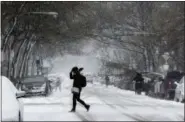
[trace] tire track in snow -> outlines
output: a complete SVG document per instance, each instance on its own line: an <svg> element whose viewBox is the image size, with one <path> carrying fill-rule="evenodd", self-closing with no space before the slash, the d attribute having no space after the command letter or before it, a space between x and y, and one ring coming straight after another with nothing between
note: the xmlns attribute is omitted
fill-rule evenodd
<svg viewBox="0 0 185 122"><path fill-rule="evenodd" d="M148 108L155 109L156 111L156 106L164 108L164 107L167 108L172 106L168 105L165 105L158 103L154 101L150 101L150 97L149 100L144 100L144 104L141 104L141 102L139 101L143 99L141 98L144 98L144 96L139 96L136 98L140 98L137 100L135 100L134 97L129 97L128 95L124 95L120 93L117 94L113 92L111 92L107 90L107 91L103 89L99 90L98 88L95 88L95 90L93 90L92 94L96 94L99 98L100 99L106 103L106 105L112 105L109 107L115 108L118 112L118 110L123 114L135 119L135 120L140 121L151 121L147 116L143 116L139 114L134 113L134 116L128 113L126 113L124 112L128 105L129 106L126 101L130 102L131 100L131 103L136 103L132 106L150 107ZM117 100L123 103L123 104L115 104L115 105L111 103L117 102L116 103L118 102L114 100ZM114 96L115 99L113 99L110 97L111 95ZM182 116L179 116L177 117L182 119ZM122 105L125 103L126 102L126 106ZM139 104L135 104L139 102L140 104ZM108 101L110 102L108 104L107 100ZM184 121L184 117L183 115L183 119ZM104 98L105 100L102 99ZM105 101L106 99L107 101ZM121 99L122 98L124 99ZM151 102L153 103L150 103Z"/></svg>
<svg viewBox="0 0 185 122"><path fill-rule="evenodd" d="M81 121L97 121L93 119L94 118L88 115L83 115L78 112L75 112L75 116L76 115L81 119L83 120Z"/></svg>
<svg viewBox="0 0 185 122"><path fill-rule="evenodd" d="M90 120L87 119L82 115L77 112L75 112L75 115L79 117L83 122L88 121Z"/></svg>
<svg viewBox="0 0 185 122"><path fill-rule="evenodd" d="M118 93L116 94L115 92L113 95L113 93L109 91L107 92L111 93L111 95L106 92L106 90L101 90L100 92L99 88L93 88L97 90L96 91L94 90L90 92L94 92L91 94L97 94L98 91L98 95L101 94L101 96L106 96L107 98L111 98L113 96L117 96L114 98L123 97L124 99L124 101L122 101L126 104L128 104L132 103L132 105L139 106L137 105L144 106L141 104L139 104L134 100L128 98L126 98L130 96L122 96L122 94ZM103 91L105 92L102 92Z"/></svg>
<svg viewBox="0 0 185 122"><path fill-rule="evenodd" d="M100 98L105 104L109 106L123 115L124 115L133 119L137 121L143 121L141 119L135 116L133 116L122 111L118 110L116 106L113 104L111 104L107 102L104 100L103 100ZM119 107L122 107L120 108L125 109L125 107L119 105Z"/></svg>
<svg viewBox="0 0 185 122"><path fill-rule="evenodd" d="M140 121L146 121L146 119L144 118L142 118L143 119L145 120L141 120L141 118L140 116L136 117L137 116L133 116L129 114L119 110L117 108L115 105L116 104L110 103L109 103L106 101L101 98L103 97L98 96L100 95L96 93L98 92L92 91L95 92L93 93L97 95L96 96L108 106L109 106L123 115L133 119L140 122ZM126 107L119 105L117 105L123 109L128 109ZM99 93L100 93L100 92L99 91Z"/></svg>

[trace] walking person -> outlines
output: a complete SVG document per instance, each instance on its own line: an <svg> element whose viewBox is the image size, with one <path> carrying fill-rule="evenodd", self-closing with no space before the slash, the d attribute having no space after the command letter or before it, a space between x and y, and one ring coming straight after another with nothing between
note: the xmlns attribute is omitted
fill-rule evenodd
<svg viewBox="0 0 185 122"><path fill-rule="evenodd" d="M78 67L73 67L70 73L70 79L71 79L75 80L73 82L72 94L73 92L73 106L70 112L75 112L76 110L76 101L80 102L87 110L88 112L90 108L90 105L86 104L80 97L81 91L82 91L82 87L85 87L86 85L86 78L81 74L80 73L81 70L82 72L83 68L78 69Z"/></svg>
<svg viewBox="0 0 185 122"><path fill-rule="evenodd" d="M59 77L58 79L57 77L57 83L59 91L61 92L62 88L61 89L62 82Z"/></svg>
<svg viewBox="0 0 185 122"><path fill-rule="evenodd" d="M107 74L105 78L106 84L106 86L107 88L110 83L110 80Z"/></svg>
<svg viewBox="0 0 185 122"><path fill-rule="evenodd" d="M59 77L57 77L54 88L56 92L57 90L58 88L61 93L61 81Z"/></svg>
<svg viewBox="0 0 185 122"><path fill-rule="evenodd" d="M141 93L143 89L143 84L144 80L141 74L139 73L138 72L136 76L133 80L135 81L135 93L137 94L141 94Z"/></svg>
<svg viewBox="0 0 185 122"><path fill-rule="evenodd" d="M160 81L162 80L159 80L155 82L154 90L155 94L155 95L157 98L160 97L160 87L162 82Z"/></svg>
<svg viewBox="0 0 185 122"><path fill-rule="evenodd" d="M164 80L162 80L162 82L160 86L161 94L161 98L164 99L165 97L165 87Z"/></svg>

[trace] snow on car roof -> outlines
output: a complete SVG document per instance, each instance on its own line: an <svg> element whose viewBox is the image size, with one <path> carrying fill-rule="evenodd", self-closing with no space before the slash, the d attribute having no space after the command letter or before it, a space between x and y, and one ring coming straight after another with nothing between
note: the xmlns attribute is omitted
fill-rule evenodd
<svg viewBox="0 0 185 122"><path fill-rule="evenodd" d="M152 77L154 76L157 77L155 76L159 77L159 76L163 78L165 77L165 75L155 72L143 72L142 75L146 77L149 76L149 77L153 76Z"/></svg>
<svg viewBox="0 0 185 122"><path fill-rule="evenodd" d="M42 76L30 76L32 77L27 77L23 79L23 83L37 82L45 82L46 81L46 77Z"/></svg>

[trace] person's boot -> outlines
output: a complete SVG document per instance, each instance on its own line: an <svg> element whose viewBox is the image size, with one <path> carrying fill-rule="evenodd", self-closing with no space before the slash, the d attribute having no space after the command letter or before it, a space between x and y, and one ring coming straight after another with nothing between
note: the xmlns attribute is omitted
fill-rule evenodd
<svg viewBox="0 0 185 122"><path fill-rule="evenodd" d="M87 112L88 112L90 108L90 105L88 105L86 106Z"/></svg>
<svg viewBox="0 0 185 122"><path fill-rule="evenodd" d="M70 109L72 110L68 112L75 112L75 109Z"/></svg>

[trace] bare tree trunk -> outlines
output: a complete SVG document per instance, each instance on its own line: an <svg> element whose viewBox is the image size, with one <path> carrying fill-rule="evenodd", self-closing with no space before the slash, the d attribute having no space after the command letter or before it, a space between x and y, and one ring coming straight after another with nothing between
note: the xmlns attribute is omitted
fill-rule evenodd
<svg viewBox="0 0 185 122"><path fill-rule="evenodd" d="M7 59L8 63L8 68L7 73L7 77L10 78L12 70L12 64L11 66L12 62L12 56L11 58L12 54L11 56L12 52L11 47L11 43L10 41L8 45L7 43L7 48L8 46L7 51L8 55L7 53L8 57L8 61Z"/></svg>
<svg viewBox="0 0 185 122"><path fill-rule="evenodd" d="M25 65L23 69L23 77L29 76L28 75L28 69L29 59L25 61Z"/></svg>
<svg viewBox="0 0 185 122"><path fill-rule="evenodd" d="M9 32L8 33L5 37L4 39L6 39L2 42L4 42L2 46L2 49L3 51L7 49L6 48L8 41L9 38L17 22L17 17L15 17L14 20L13 25Z"/></svg>
<svg viewBox="0 0 185 122"><path fill-rule="evenodd" d="M15 27L16 26L18 17L22 11L26 3L25 1L20 7L18 11L17 15L14 16L13 26L12 26L8 32L7 36L6 34L3 41L2 49L3 51L7 49L6 48L9 38Z"/></svg>
<svg viewBox="0 0 185 122"><path fill-rule="evenodd" d="M24 64L23 73L23 77L29 76L28 75L28 71L29 61L30 55L28 54L29 55L28 58L27 57Z"/></svg>
<svg viewBox="0 0 185 122"><path fill-rule="evenodd" d="M41 67L40 68L42 76L43 74L43 58L44 57L40 56L41 62Z"/></svg>
<svg viewBox="0 0 185 122"><path fill-rule="evenodd" d="M145 48L143 55L144 65L144 70L147 71L148 71L148 60L147 62L148 58L147 60L147 53Z"/></svg>
<svg viewBox="0 0 185 122"><path fill-rule="evenodd" d="M29 56L26 66L26 76L29 76L30 74L30 67L29 69L30 63L30 56ZM31 55L31 54L30 53L30 55Z"/></svg>
<svg viewBox="0 0 185 122"><path fill-rule="evenodd" d="M154 47L153 50L151 46L152 51L151 49L151 58L153 70L155 73L157 69L156 70L157 62L157 58L154 57L158 57L156 55L158 54L155 53L156 51Z"/></svg>
<svg viewBox="0 0 185 122"><path fill-rule="evenodd" d="M147 48L147 52L148 62L148 71L151 72L152 71L151 62L151 52L149 48Z"/></svg>
<svg viewBox="0 0 185 122"><path fill-rule="evenodd" d="M30 39L23 44L24 49L23 47L19 54L18 57L19 55L17 62L16 60L16 65L17 73L22 73L20 71L22 66L23 60L24 62L25 54L26 52L27 54L27 51L30 45L31 45L31 41L29 40L32 40L33 36L33 34ZM20 74L17 74L17 76L20 76ZM27 43L26 44L26 42L27 42ZM24 45L25 45L25 46L24 47Z"/></svg>
<svg viewBox="0 0 185 122"><path fill-rule="evenodd" d="M22 58L21 56L19 62L17 62L18 74L19 72L18 76L21 77L22 72L22 68L24 65L25 57L30 44L30 43L29 41L25 47L24 52L22 54Z"/></svg>
<svg viewBox="0 0 185 122"><path fill-rule="evenodd" d="M31 71L31 75L34 75L35 67L35 59L36 61L35 57L35 53L33 53L32 58L32 64Z"/></svg>
<svg viewBox="0 0 185 122"><path fill-rule="evenodd" d="M20 56L20 54L22 50L25 43L26 43L27 39L24 39L20 44L18 47L17 53L16 51L14 57L12 60L12 68L13 72L12 70L13 77L16 77L16 68L15 70L16 66L15 67L17 60L20 60L18 59ZM15 43L13 43L11 48L13 48L11 49L15 48ZM25 38L29 33L28 31L25 35Z"/></svg>
<svg viewBox="0 0 185 122"><path fill-rule="evenodd" d="M19 73L19 77L20 77L24 76L22 75L23 73L23 69L25 64L26 56L27 51L25 51L25 55L24 53L23 58L20 66Z"/></svg>
<svg viewBox="0 0 185 122"><path fill-rule="evenodd" d="M16 55L14 56L13 65L14 69L13 67L14 71L13 77L14 76L15 77L19 75L17 75L18 71L17 73L18 69L18 62L20 61L22 50L24 46L27 41L27 39L25 39L20 46L18 50Z"/></svg>
<svg viewBox="0 0 185 122"><path fill-rule="evenodd" d="M36 42L37 41L33 42L33 43L30 48L28 54L26 58L26 64L25 67L26 65L25 71L27 76L28 74L29 61L32 50Z"/></svg>
<svg viewBox="0 0 185 122"><path fill-rule="evenodd" d="M23 77L24 77L28 76L28 72L29 60L30 54L28 53L25 60L23 70L23 74L22 72Z"/></svg>
<svg viewBox="0 0 185 122"><path fill-rule="evenodd" d="M20 77L23 76L23 70L27 56L31 47L31 43L33 42L29 41L25 49L22 60L21 65L19 71L20 74L19 75Z"/></svg>
<svg viewBox="0 0 185 122"><path fill-rule="evenodd" d="M7 52L8 56L7 65L8 63L7 72L7 77L10 78L10 62L11 64L10 59L10 50L8 48Z"/></svg>

